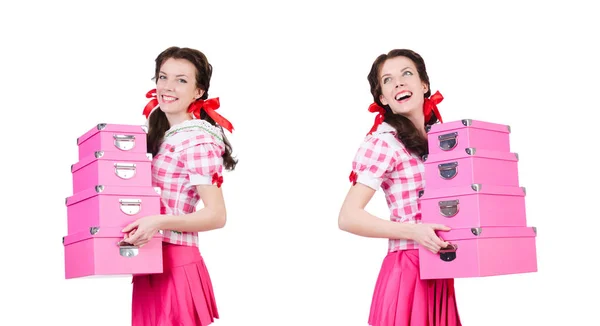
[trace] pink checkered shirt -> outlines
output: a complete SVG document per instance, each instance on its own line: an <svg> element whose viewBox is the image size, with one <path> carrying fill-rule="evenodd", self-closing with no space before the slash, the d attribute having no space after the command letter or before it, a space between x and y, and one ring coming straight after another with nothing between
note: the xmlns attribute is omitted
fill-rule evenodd
<svg viewBox="0 0 600 326"><path fill-rule="evenodd" d="M420 223L421 217L419 193L425 187L424 170L424 165L421 158L408 152L404 146L395 136L395 129L385 122L380 125L376 131L366 137L355 155L352 165L352 171L356 173L356 182L363 184L375 190L382 188L389 208L391 221L409 223ZM412 240L390 239L388 246L389 251L412 249L418 248L418 244Z"/></svg>
<svg viewBox="0 0 600 326"><path fill-rule="evenodd" d="M152 160L152 172L153 186L161 188L161 214L172 215L180 215L194 212L200 199L195 186L215 184L219 186L222 180L224 144L221 131L204 120L188 120L172 127L168 130L157 154ZM163 241L175 244L191 246L198 246L198 232L181 232L169 230L163 230Z"/></svg>

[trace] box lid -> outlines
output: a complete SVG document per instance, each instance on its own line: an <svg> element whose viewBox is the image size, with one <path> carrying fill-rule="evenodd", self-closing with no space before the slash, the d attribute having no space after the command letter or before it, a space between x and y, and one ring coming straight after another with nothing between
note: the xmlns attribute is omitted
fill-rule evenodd
<svg viewBox="0 0 600 326"><path fill-rule="evenodd" d="M107 160L125 162L137 162L152 161L152 154L150 153L131 152L103 151L97 151L81 159L79 162L78 162L71 165L71 173L75 172L93 162L100 160Z"/></svg>
<svg viewBox="0 0 600 326"><path fill-rule="evenodd" d="M94 127L90 129L82 135L77 138L77 145L81 145L85 141L99 132L110 132L126 134L138 134L146 136L147 130L146 126L142 125L111 124L103 123L99 123Z"/></svg>
<svg viewBox="0 0 600 326"><path fill-rule="evenodd" d="M437 235L445 241L467 240L491 238L509 238L532 237L537 237L537 227L474 227L472 228L462 228L452 229L449 231L436 231Z"/></svg>
<svg viewBox="0 0 600 326"><path fill-rule="evenodd" d="M518 161L519 157L517 153L502 151L497 151L485 149L479 149L470 147L463 150L456 150L426 155L422 158L424 162L435 162L451 160L455 160L463 158L471 157L486 158L499 160L512 161Z"/></svg>
<svg viewBox="0 0 600 326"><path fill-rule="evenodd" d="M161 191L160 187L143 187L125 186L127 187L119 186L111 186L97 185L94 187L80 191L71 196L66 198L65 202L66 206L70 206L84 200L100 195L134 196L139 197L155 197L160 196Z"/></svg>
<svg viewBox="0 0 600 326"><path fill-rule="evenodd" d="M526 187L504 186L489 184L472 184L470 185L427 189L427 185L425 188L421 197L422 200L427 199L432 199L444 197L452 197L468 195L485 194L495 195L518 196L526 196Z"/></svg>
<svg viewBox="0 0 600 326"><path fill-rule="evenodd" d="M74 243L92 238L115 238L115 246L118 246L121 240L124 239L125 235L122 231L122 227L102 227L94 226L86 230L78 232L62 237L63 245L69 245ZM153 236L153 238L158 238L162 237L162 230Z"/></svg>
<svg viewBox="0 0 600 326"><path fill-rule="evenodd" d="M436 124L432 125L428 130L428 134L432 134L458 130L467 128L474 129L480 129L493 131L510 134L511 130L510 125L488 122L471 119L463 119L461 120L453 121L444 123Z"/></svg>

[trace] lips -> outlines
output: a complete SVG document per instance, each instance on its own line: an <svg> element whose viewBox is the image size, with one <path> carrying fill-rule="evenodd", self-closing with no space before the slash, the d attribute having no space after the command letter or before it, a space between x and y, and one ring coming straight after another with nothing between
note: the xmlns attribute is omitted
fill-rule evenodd
<svg viewBox="0 0 600 326"><path fill-rule="evenodd" d="M408 100L412 96L412 92L408 91L402 91L398 93L395 96L396 101L402 103Z"/></svg>
<svg viewBox="0 0 600 326"><path fill-rule="evenodd" d="M171 103L177 100L178 100L178 98L166 95L161 95L161 98L164 103Z"/></svg>

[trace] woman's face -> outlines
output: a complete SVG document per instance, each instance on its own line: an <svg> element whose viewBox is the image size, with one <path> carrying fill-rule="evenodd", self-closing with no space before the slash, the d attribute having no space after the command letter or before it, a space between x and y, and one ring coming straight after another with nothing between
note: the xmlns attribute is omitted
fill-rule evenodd
<svg viewBox="0 0 600 326"><path fill-rule="evenodd" d="M179 116L187 115L187 109L191 103L202 96L204 91L196 87L196 68L192 63L184 59L180 59L168 58L161 66L156 85L157 98L161 109L168 116Z"/></svg>
<svg viewBox="0 0 600 326"><path fill-rule="evenodd" d="M382 93L379 98L382 104L389 105L390 109L396 114L401 114L405 116L412 116L423 112L424 95L428 90L426 83L422 82L415 65L410 59L402 56L386 59L381 68L379 80Z"/></svg>

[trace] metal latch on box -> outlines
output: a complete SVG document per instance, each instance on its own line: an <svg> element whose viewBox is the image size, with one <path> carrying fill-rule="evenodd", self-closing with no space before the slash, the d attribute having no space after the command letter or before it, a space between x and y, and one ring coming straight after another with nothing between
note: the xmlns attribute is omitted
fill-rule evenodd
<svg viewBox="0 0 600 326"><path fill-rule="evenodd" d="M139 251L139 247L124 241L121 241L117 243L117 244L119 248L119 252L121 256L126 257L134 257L138 255Z"/></svg>
<svg viewBox="0 0 600 326"><path fill-rule="evenodd" d="M124 151L128 151L134 148L135 144L135 136L133 135L121 135L115 134L114 136L113 134L114 142L114 146L119 149Z"/></svg>

